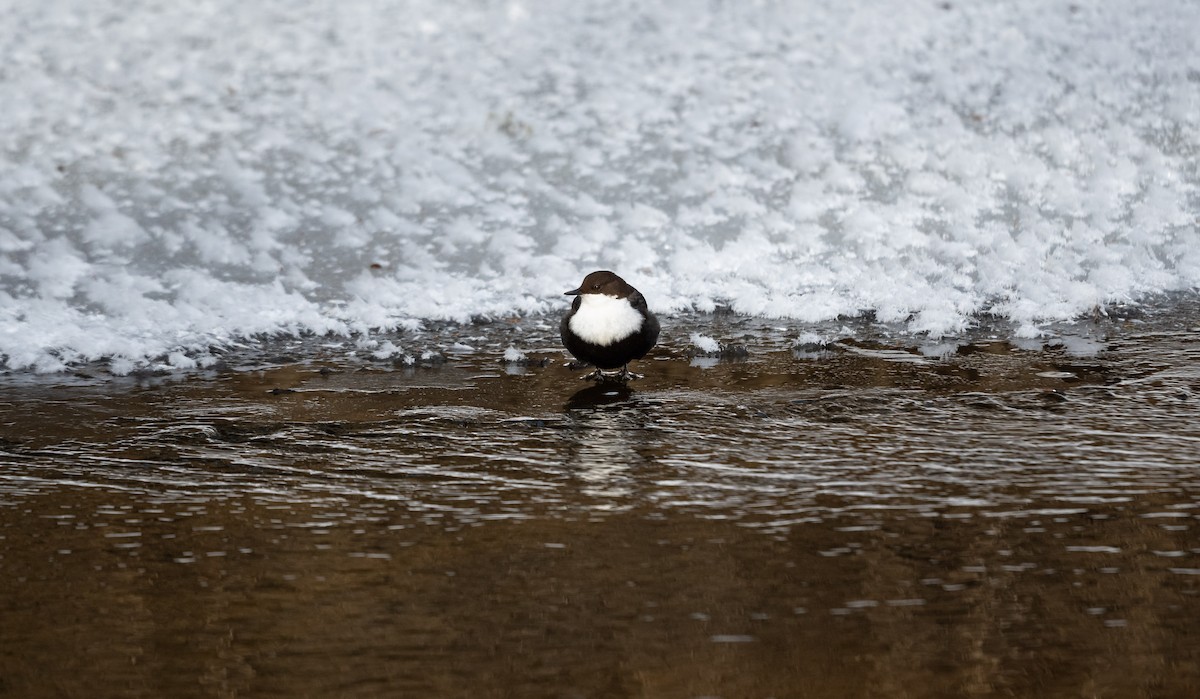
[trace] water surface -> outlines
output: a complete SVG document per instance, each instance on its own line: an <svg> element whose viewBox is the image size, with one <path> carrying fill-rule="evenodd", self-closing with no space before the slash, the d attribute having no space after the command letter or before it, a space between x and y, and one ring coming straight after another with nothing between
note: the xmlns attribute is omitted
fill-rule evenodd
<svg viewBox="0 0 1200 699"><path fill-rule="evenodd" d="M1200 314L1190 301L1157 312L1079 322L1044 340L1016 341L984 328L959 342L916 341L865 320L813 328L722 315L678 318L665 323L664 344L637 368L646 376L628 387L588 385L557 350L553 318L434 329L403 341L427 349L410 364L322 337L273 341L232 351L211 371L112 378L98 368L67 376L5 375L0 414L0 696L893 697L1025 696L1186 697L1200 695L1200 540L1196 530L1200 504ZM698 356L686 338L699 330L723 342L724 356ZM526 352L524 364L500 361L510 344Z"/></svg>

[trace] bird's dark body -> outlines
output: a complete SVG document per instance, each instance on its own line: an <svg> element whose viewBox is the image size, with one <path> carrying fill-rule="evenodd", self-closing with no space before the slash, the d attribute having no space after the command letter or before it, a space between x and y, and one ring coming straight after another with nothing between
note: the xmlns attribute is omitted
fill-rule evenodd
<svg viewBox="0 0 1200 699"><path fill-rule="evenodd" d="M609 379L611 370L621 369L618 380L628 380L639 376L628 371L627 364L646 355L656 344L661 329L657 318L650 312L644 296L636 289L611 271L602 270L588 274L578 288L564 293L575 296L570 310L560 321L560 335L566 349L577 359L597 367L598 372L585 378ZM582 335L572 329L572 321L586 303L589 305L580 319L584 323L575 323Z"/></svg>
<svg viewBox="0 0 1200 699"><path fill-rule="evenodd" d="M604 370L611 370L623 367L631 361L644 357L656 344L660 331L660 325L656 317L648 311L646 301L640 292L634 291L628 298L631 305L643 314L644 320L641 328L631 334L608 345L597 345L583 340L572 332L569 325L571 320L581 305L581 298L577 295L573 302L571 310L560 322L560 333L563 344L570 353L578 359Z"/></svg>

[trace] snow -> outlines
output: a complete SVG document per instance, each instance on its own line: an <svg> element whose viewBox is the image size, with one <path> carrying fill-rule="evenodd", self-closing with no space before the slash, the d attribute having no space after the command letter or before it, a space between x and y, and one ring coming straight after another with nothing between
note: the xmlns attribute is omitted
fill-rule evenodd
<svg viewBox="0 0 1200 699"><path fill-rule="evenodd" d="M56 371L100 359L122 374L156 360L181 369L211 364L213 349L258 334L332 333L349 336L416 328L422 322L562 311L563 291L594 269L613 269L640 289L658 314L729 307L735 312L807 323L873 310L877 318L935 338L962 333L983 312L1009 318L1019 337L1109 304L1200 286L1200 3L1154 1L954 3L860 0L839 3L592 0L568 3L437 0L254 3L48 0L10 5L0 31L0 361L9 368Z"/></svg>
<svg viewBox="0 0 1200 699"><path fill-rule="evenodd" d="M700 333L691 333L689 338L692 345L702 353L709 354L714 354L720 351L720 345L714 338Z"/></svg>

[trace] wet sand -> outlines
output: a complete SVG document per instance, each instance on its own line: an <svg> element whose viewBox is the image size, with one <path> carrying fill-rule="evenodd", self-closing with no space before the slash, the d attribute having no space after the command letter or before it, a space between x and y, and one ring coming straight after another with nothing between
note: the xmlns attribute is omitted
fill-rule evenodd
<svg viewBox="0 0 1200 699"><path fill-rule="evenodd" d="M667 320L662 347L635 368L646 376L628 387L590 386L564 365L551 319L519 319L395 338L420 359L412 366L327 337L265 342L230 351L223 366L186 375L107 376L97 367L58 377L0 376L0 696L842 697L1200 697L1200 425L1200 315L1193 300L1148 315L1112 316L1067 326L1047 341L1015 341L983 328L961 342L917 342L864 320L815 328L832 342L812 344L813 329L722 315ZM686 338L699 330L727 345L722 357L696 356ZM499 360L510 343L526 352L523 365Z"/></svg>

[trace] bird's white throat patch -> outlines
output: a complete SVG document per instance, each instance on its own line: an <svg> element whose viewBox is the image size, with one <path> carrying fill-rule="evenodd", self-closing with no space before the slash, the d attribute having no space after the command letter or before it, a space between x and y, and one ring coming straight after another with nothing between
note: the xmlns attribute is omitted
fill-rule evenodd
<svg viewBox="0 0 1200 699"><path fill-rule="evenodd" d="M570 331L585 341L595 345L606 346L622 340L640 329L644 321L643 317L626 299L604 294L582 294L580 307L569 321Z"/></svg>

